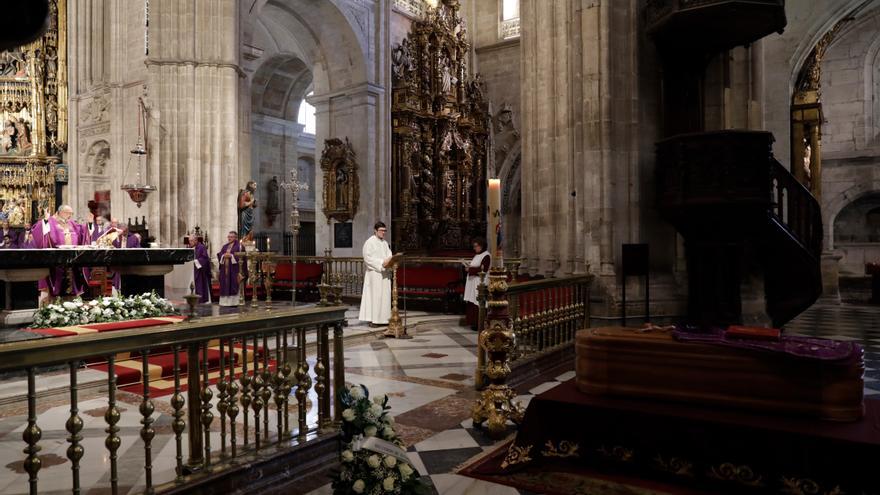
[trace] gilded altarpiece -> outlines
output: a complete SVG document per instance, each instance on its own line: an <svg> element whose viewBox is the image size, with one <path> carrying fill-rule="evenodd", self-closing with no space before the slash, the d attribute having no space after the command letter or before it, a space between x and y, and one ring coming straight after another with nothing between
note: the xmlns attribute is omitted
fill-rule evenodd
<svg viewBox="0 0 880 495"><path fill-rule="evenodd" d="M13 227L27 225L44 209L55 210L55 165L59 163L67 145L67 58L66 0L50 0L49 25L44 35L32 42L16 48L0 52L0 199L3 203L3 210Z"/></svg>
<svg viewBox="0 0 880 495"><path fill-rule="evenodd" d="M414 22L410 33L392 52L393 99L392 104L392 214L394 249L412 252L432 252L468 249L472 238L486 234L486 174L488 159L489 114L480 76L468 79L467 57L470 47L457 0L444 0L435 8L428 8L424 19Z"/></svg>

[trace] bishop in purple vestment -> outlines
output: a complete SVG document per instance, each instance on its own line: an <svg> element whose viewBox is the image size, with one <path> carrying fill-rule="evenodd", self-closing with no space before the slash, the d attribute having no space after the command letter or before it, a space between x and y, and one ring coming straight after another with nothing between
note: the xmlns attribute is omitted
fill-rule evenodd
<svg viewBox="0 0 880 495"><path fill-rule="evenodd" d="M61 205L54 216L50 217L47 212L42 220L37 221L31 229L34 247L42 249L64 246L73 246L87 244L88 240L84 235L85 229L72 220L73 210L69 205ZM66 270L60 267L50 268L50 276L38 282L41 302L58 296L74 296L82 294L85 281L81 270Z"/></svg>
<svg viewBox="0 0 880 495"><path fill-rule="evenodd" d="M222 247L221 251L217 254L219 263L220 306L234 306L238 305L239 279L239 265L235 253L240 252L242 250L235 231L229 231L227 238L228 242Z"/></svg>
<svg viewBox="0 0 880 495"><path fill-rule="evenodd" d="M190 238L190 246L195 250L194 267L194 277L195 293L200 296L199 303L209 303L211 292L211 273L210 258L206 246L193 234Z"/></svg>

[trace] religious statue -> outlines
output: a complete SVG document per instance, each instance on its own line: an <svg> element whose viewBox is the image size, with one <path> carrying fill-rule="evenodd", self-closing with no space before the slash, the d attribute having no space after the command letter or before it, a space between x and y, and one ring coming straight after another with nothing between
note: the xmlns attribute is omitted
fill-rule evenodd
<svg viewBox="0 0 880 495"><path fill-rule="evenodd" d="M410 42L405 38L395 49L392 53L392 64L394 76L397 79L404 77L413 67L410 49Z"/></svg>
<svg viewBox="0 0 880 495"><path fill-rule="evenodd" d="M336 178L336 202L337 208L347 208L348 204L348 193L347 189L348 183L348 174L344 168L337 169Z"/></svg>
<svg viewBox="0 0 880 495"><path fill-rule="evenodd" d="M9 211L8 215L9 223L15 226L25 225L24 210L22 206L23 204L23 200L13 200L12 205Z"/></svg>
<svg viewBox="0 0 880 495"><path fill-rule="evenodd" d="M249 241L253 239L253 230L255 217L256 199L255 195L256 185L256 181L249 181L244 189L240 190L238 196L238 230L240 239Z"/></svg>
<svg viewBox="0 0 880 495"><path fill-rule="evenodd" d="M267 197L265 210L267 219L268 227L272 226L275 218L281 211L279 207L278 193L279 189L279 184L276 176L273 176L271 180L269 180L266 187Z"/></svg>
<svg viewBox="0 0 880 495"><path fill-rule="evenodd" d="M805 177L809 180L811 176L811 146L807 139L804 139L804 145L803 166Z"/></svg>
<svg viewBox="0 0 880 495"><path fill-rule="evenodd" d="M359 195L359 190L356 155L350 142L347 138L343 141L338 138L325 139L325 146L321 156L320 167L324 173L323 194L324 204L323 211L328 221L334 219L340 222L346 222L353 218L357 210Z"/></svg>

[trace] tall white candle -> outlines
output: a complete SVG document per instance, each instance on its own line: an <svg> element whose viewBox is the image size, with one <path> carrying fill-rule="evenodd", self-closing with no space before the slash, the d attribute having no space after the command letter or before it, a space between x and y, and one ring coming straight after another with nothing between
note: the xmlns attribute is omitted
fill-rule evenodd
<svg viewBox="0 0 880 495"><path fill-rule="evenodd" d="M492 267L499 267L503 266L501 254L501 248L498 244L501 216L501 188L500 179L488 179L487 203L488 207L488 230L487 234L488 248L491 259Z"/></svg>

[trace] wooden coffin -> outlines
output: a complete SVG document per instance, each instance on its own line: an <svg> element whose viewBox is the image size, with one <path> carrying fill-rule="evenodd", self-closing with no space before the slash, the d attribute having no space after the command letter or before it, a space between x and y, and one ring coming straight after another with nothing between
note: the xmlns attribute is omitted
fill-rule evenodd
<svg viewBox="0 0 880 495"><path fill-rule="evenodd" d="M799 358L771 352L678 341L668 331L613 327L583 329L576 335L576 382L579 390L588 394L622 396L686 402L813 417L835 421L856 421L864 415L863 382L864 367L863 354L858 347L858 357L845 363Z"/></svg>

